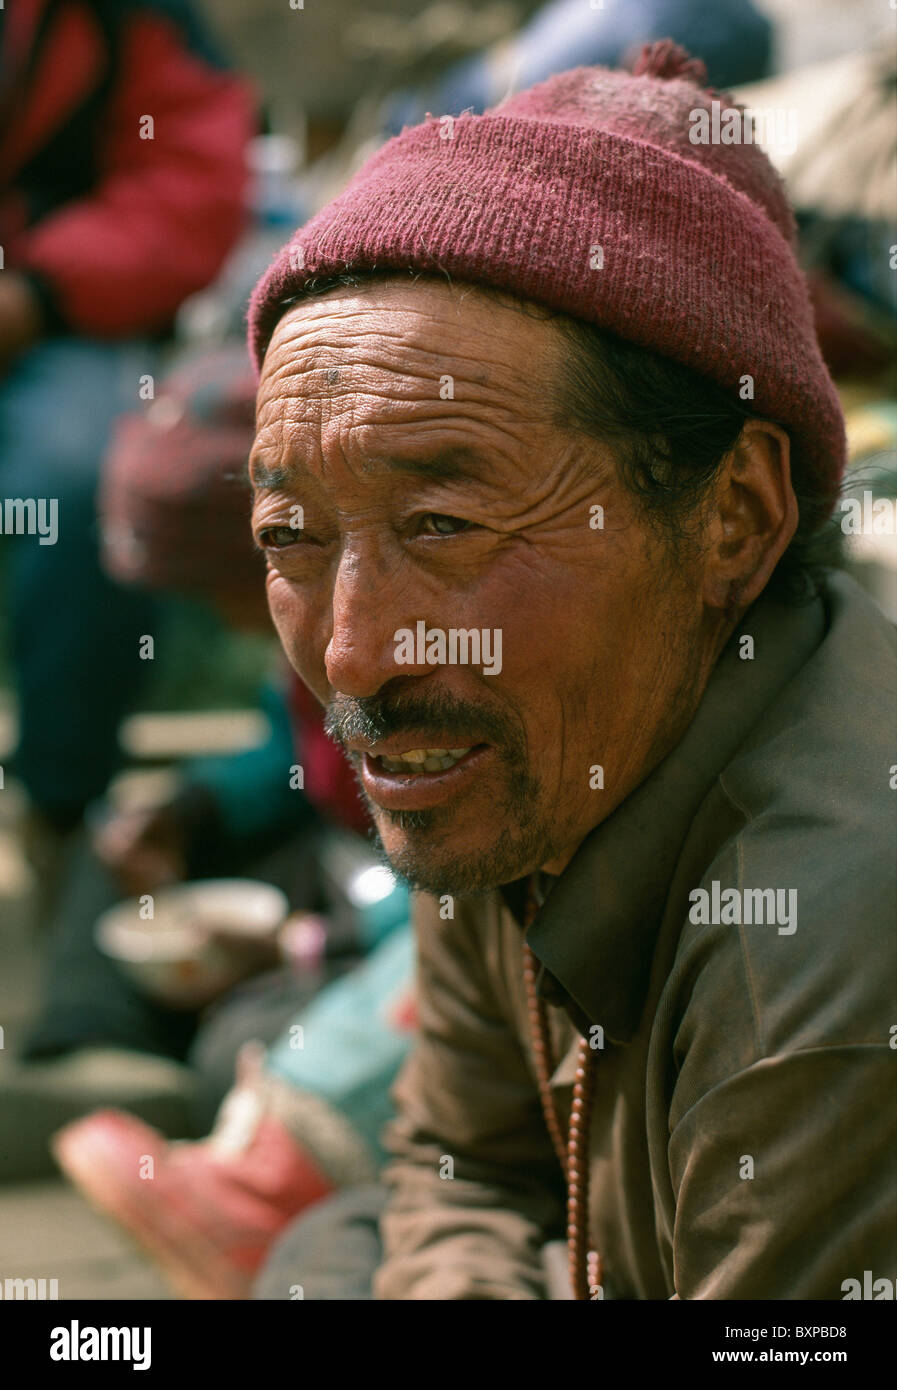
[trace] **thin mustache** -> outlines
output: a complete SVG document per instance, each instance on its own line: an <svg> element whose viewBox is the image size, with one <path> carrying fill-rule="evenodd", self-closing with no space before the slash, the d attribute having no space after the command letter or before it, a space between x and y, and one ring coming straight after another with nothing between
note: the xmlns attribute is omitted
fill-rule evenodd
<svg viewBox="0 0 897 1390"><path fill-rule="evenodd" d="M325 731L330 738L344 746L350 741L360 739L371 744L406 731L423 737L430 729L437 736L457 735L464 738L472 729L494 736L496 743L507 736L507 731L492 714L486 716L483 711L459 705L455 702L441 706L409 704L391 708L372 696L372 703L354 699L328 709L324 722Z"/></svg>

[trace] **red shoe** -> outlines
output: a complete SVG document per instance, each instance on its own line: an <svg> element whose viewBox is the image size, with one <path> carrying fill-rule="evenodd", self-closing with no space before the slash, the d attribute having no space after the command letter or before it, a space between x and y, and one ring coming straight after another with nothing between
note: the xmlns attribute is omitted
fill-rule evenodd
<svg viewBox="0 0 897 1390"><path fill-rule="evenodd" d="M122 1111L104 1110L66 1126L55 1135L51 1146L61 1168L94 1206L122 1226L151 1257L181 1296L189 1299L240 1300L248 1298L253 1279L274 1239L297 1213L335 1191L335 1186L277 1118L265 1112L249 1090L232 1091L226 1119L206 1141L170 1143L156 1130Z"/></svg>

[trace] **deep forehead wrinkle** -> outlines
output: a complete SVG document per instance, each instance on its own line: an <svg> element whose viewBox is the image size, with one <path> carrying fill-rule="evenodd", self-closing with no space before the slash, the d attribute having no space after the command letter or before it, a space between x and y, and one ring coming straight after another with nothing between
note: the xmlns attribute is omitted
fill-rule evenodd
<svg viewBox="0 0 897 1390"><path fill-rule="evenodd" d="M447 481L471 481L482 480L485 470L482 458L478 452L466 446L457 446L425 456L404 456L390 455L371 461L371 467L379 466L390 472ZM252 462L252 482L255 490L288 490L297 482L297 470L282 464L267 464L259 458Z"/></svg>

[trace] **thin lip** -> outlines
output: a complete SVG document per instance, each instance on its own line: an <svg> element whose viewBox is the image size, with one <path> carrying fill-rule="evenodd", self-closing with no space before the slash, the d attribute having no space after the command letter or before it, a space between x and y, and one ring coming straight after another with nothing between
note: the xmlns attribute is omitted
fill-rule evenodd
<svg viewBox="0 0 897 1390"><path fill-rule="evenodd" d="M476 739L468 743L455 742L439 742L432 739L428 733L427 737L412 734L407 736L403 735L401 743L396 739L383 741L372 746L362 743L350 743L346 745L347 751L358 755L365 755L372 758L387 757L393 758L400 757L402 753L418 749L462 747L471 750L485 745L483 741Z"/></svg>

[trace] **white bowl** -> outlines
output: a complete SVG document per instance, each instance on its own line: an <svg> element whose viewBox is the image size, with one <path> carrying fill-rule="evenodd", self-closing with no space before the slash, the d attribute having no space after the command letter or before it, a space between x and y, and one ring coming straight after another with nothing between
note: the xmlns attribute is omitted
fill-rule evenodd
<svg viewBox="0 0 897 1390"><path fill-rule="evenodd" d="M116 905L100 916L94 928L98 945L146 993L170 1006L194 1009L203 1007L242 979L276 960L276 934L290 910L285 895L273 886L253 880L225 879L199 881L163 889L153 895L153 918L141 918L141 899L134 898Z"/></svg>

